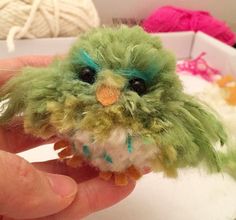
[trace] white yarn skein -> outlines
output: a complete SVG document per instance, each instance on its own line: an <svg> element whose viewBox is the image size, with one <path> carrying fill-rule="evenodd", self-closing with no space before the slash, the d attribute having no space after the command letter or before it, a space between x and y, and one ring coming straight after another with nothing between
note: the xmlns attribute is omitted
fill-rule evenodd
<svg viewBox="0 0 236 220"><path fill-rule="evenodd" d="M7 40L8 51L14 51L15 48L14 43L14 39L31 38L62 37L78 36L81 33L95 27L99 27L100 21L97 12L92 0L0 0L0 39Z"/></svg>

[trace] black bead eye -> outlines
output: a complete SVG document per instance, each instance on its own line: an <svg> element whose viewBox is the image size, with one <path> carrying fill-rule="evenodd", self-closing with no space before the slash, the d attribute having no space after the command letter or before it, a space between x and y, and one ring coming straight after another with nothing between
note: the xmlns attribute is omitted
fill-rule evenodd
<svg viewBox="0 0 236 220"><path fill-rule="evenodd" d="M96 71L93 69L89 67L82 67L84 68L80 69L79 74L80 81L81 80L90 84L93 84L95 81Z"/></svg>
<svg viewBox="0 0 236 220"><path fill-rule="evenodd" d="M130 89L136 92L140 95L142 95L146 93L147 89L146 85L144 80L140 78L134 78L130 80L129 83Z"/></svg>

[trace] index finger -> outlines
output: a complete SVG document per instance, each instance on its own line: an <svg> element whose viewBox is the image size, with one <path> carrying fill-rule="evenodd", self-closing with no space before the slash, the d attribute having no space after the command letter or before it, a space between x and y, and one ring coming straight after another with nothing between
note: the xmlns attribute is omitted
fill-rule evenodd
<svg viewBox="0 0 236 220"><path fill-rule="evenodd" d="M53 61L55 57L51 56L22 56L24 57L20 57L3 59L0 60L0 86L2 85L13 76L17 74L22 68L27 66L38 67L42 67L47 66Z"/></svg>

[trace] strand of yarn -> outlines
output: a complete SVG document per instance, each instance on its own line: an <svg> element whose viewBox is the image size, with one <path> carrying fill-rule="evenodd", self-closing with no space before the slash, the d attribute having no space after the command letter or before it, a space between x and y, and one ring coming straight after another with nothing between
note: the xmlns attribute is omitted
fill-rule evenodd
<svg viewBox="0 0 236 220"><path fill-rule="evenodd" d="M157 9L148 17L143 21L142 25L144 29L148 32L154 33L158 32L193 31L198 32L196 31L201 31L231 46L236 43L236 35L229 27L225 22L219 20L214 17L209 13L205 11L197 11L180 8L170 6L166 6Z"/></svg>
<svg viewBox="0 0 236 220"><path fill-rule="evenodd" d="M63 37L78 36L80 33L99 26L100 22L97 12L92 0L0 0L0 30L1 28L0 39L6 39L9 51L14 51L14 39L30 38L29 39L35 38L58 37Z"/></svg>
<svg viewBox="0 0 236 220"><path fill-rule="evenodd" d="M208 81L212 81L217 77L215 76L220 74L220 72L218 70L208 65L208 63L204 59L203 57L207 54L204 52L202 52L199 56L194 59L182 61L178 63L177 64L177 72L180 72L185 71L190 73L193 75L198 75L202 77L204 79Z"/></svg>

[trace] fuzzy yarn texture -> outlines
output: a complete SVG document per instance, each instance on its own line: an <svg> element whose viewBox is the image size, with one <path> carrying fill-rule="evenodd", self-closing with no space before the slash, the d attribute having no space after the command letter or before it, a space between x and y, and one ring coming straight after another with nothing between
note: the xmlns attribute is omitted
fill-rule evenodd
<svg viewBox="0 0 236 220"><path fill-rule="evenodd" d="M65 37L77 36L81 33L95 27L99 27L99 18L92 0L1 0L0 3L0 39L7 39L7 46L10 51L14 51L14 39L29 38Z"/></svg>
<svg viewBox="0 0 236 220"><path fill-rule="evenodd" d="M193 76L183 71L184 72L179 72L181 80L183 81L186 86L185 91L185 92L198 98L202 101L208 105L218 113L222 119L222 121L227 128L231 135L229 136L234 139L235 139L235 145L236 143L236 106L232 105L229 105L225 99L225 95L226 95L225 91L221 88L215 83L211 82L208 82L203 79L199 77ZM192 89L195 85L196 89Z"/></svg>
<svg viewBox="0 0 236 220"><path fill-rule="evenodd" d="M225 99L225 95L224 91L214 84L209 84L203 91L196 94L195 93L196 96L216 110L223 120L223 121L225 125L231 133L231 137L235 140L235 145L236 143L236 106L230 105L229 105Z"/></svg>
<svg viewBox="0 0 236 220"><path fill-rule="evenodd" d="M208 82L201 78L189 74L183 71L179 73L180 77L183 82L185 86L185 92L199 99L215 110L220 117L229 135L228 146L229 153L230 155L228 159L227 159L221 154L223 161L228 164L224 169L230 169L228 167L232 166L236 167L236 164L229 161L229 158L235 160L236 156L234 148L236 145L236 106L232 105L229 105L225 99L225 91L216 84L217 83ZM236 177L236 172L231 172L232 175ZM194 86L197 89L193 89Z"/></svg>
<svg viewBox="0 0 236 220"><path fill-rule="evenodd" d="M201 31L227 44L233 46L236 42L236 35L225 22L221 21L214 17L207 11L197 11L181 8L170 6L166 6L157 9L149 16L143 21L142 26L144 30L151 33L164 32L168 32L191 31Z"/></svg>
<svg viewBox="0 0 236 220"><path fill-rule="evenodd" d="M109 171L121 173L127 170L137 177L135 170L147 167L154 171L162 171L168 176L176 177L179 169L185 167L204 165L211 172L223 171L228 163L236 165L236 158L226 153L223 160L220 153L213 147L217 142L223 145L227 140L227 136L223 127L215 112L192 96L185 94L178 76L175 72L176 64L174 56L163 47L159 38L151 36L139 27L130 28L124 26L115 28L99 28L82 35L73 46L65 59L56 61L47 68L26 68L17 76L8 81L0 90L1 101L5 101L0 118L0 124L8 123L19 114L23 116L25 132L30 133L38 137L47 138L55 135L67 139L71 149L64 149L60 155L74 155L71 164L81 159L103 171ZM109 91L119 91L115 101L106 106L96 97L101 88L108 88L105 97L112 97L114 93ZM235 166L230 166L229 173L235 173ZM60 144L57 144L55 149L61 148Z"/></svg>

